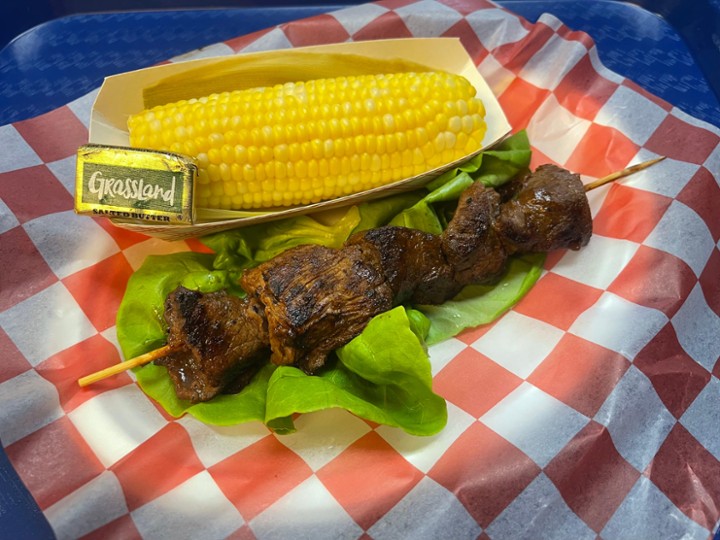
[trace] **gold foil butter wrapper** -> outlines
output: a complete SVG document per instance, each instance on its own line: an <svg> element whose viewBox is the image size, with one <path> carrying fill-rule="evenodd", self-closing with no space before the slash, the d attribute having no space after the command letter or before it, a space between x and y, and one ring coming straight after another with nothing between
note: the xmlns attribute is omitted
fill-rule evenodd
<svg viewBox="0 0 720 540"><path fill-rule="evenodd" d="M193 192L197 166L192 158L180 154L114 146L89 144L78 148L76 178L75 213L109 217L112 221L163 225L182 224L193 224L195 220L193 201Z"/></svg>

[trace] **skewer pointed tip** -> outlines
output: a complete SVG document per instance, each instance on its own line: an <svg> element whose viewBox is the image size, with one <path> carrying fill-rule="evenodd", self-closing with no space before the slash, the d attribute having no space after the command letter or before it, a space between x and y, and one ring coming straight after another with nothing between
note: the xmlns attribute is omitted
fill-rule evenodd
<svg viewBox="0 0 720 540"><path fill-rule="evenodd" d="M601 186L645 169L665 159L665 156L661 156L631 166L619 171L613 173L585 185L585 191L588 192Z"/></svg>
<svg viewBox="0 0 720 540"><path fill-rule="evenodd" d="M157 349L131 359L118 364L113 365L109 367L78 379L79 386L84 387L109 377L123 372L135 367L144 365L156 359L163 357L172 352L172 348L168 344Z"/></svg>

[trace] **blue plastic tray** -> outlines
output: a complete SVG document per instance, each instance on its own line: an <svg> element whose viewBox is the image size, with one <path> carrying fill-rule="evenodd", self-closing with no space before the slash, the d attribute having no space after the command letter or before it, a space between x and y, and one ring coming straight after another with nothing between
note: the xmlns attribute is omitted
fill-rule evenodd
<svg viewBox="0 0 720 540"><path fill-rule="evenodd" d="M120 12L70 15L49 21L27 31L0 51L0 125L38 115L62 105L97 87L105 76L149 65L190 50L287 21L320 13L361 2L348 0L341 2L316 3L312 6L247 7L228 9ZM674 0L640 0L648 9L624 2L609 0L505 0L500 3L533 21L543 12L554 13L570 27L588 32L597 42L601 59L607 67L632 79L646 89L694 116L720 126L720 54L711 37L720 33L720 0L693 0L678 8ZM192 4L192 0L156 0L142 5ZM134 0L115 0L112 5L134 6ZM7 7L0 7L0 21L7 20L2 16ZM668 18L656 15L649 10L665 13Z"/></svg>
<svg viewBox="0 0 720 540"><path fill-rule="evenodd" d="M150 65L183 52L291 20L329 11L359 2L347 2L308 6L295 5L206 10L121 12L67 15L39 24L16 38L0 51L0 125L32 117L54 109L98 87L105 76ZM557 0L543 1L505 0L499 3L533 21L543 12L552 12L572 28L585 31L595 39L601 59L609 68L632 79L646 89L696 117L720 126L720 69L720 55L710 36L718 34L720 27L720 0L694 0L681 4L672 0L638 0L647 9L626 3L604 0ZM30 538L40 540L53 537L49 526L0 448L0 538ZM63 14L49 4L43 9L12 2L11 6L0 7L0 18L4 24L25 14L20 23L37 23ZM118 0L112 5L139 8L149 5L143 1L133 7L133 0ZM193 2L158 0L155 5L171 4L175 7L187 7ZM720 530L714 539L720 540Z"/></svg>

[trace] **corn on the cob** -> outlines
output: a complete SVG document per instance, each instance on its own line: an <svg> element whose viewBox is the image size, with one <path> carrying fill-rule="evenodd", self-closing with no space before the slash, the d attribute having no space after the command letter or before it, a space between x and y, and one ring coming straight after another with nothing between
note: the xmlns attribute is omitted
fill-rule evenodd
<svg viewBox="0 0 720 540"><path fill-rule="evenodd" d="M424 72L342 77L279 85L274 87L227 92L156 107L130 117L128 122L131 146L172 151L196 157L199 167L196 203L198 207L226 209L248 209L307 204L369 189L428 171L479 149L486 129L484 104L475 97L475 88L464 77L440 72Z"/></svg>

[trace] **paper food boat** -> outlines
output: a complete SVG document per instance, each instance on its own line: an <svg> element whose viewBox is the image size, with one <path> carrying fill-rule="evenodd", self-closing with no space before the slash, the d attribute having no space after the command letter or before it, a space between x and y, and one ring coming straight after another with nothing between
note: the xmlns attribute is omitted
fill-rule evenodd
<svg viewBox="0 0 720 540"><path fill-rule="evenodd" d="M505 138L510 133L510 126L497 100L459 40L454 38L410 38L346 43L207 58L162 65L112 76L105 79L93 106L89 130L89 144L129 147L127 120L129 116L145 109L145 91L171 78L201 67L216 66L226 69L234 62L241 77L245 65L252 66L254 61L272 65L274 61L287 65L296 57L306 65L308 55L349 55L388 61L394 60L419 64L431 70L440 70L464 76L476 89L486 108L487 130L480 150L436 169L380 187L322 202L267 211L238 211L229 220L226 211L221 219L208 219L209 212L201 212L192 224L161 224L111 218L117 226L167 240L179 240L237 227L303 214L312 213L357 203L420 187L444 172ZM277 82L291 82L293 78L283 79L282 70L278 70ZM306 79L320 78L312 74L306 73ZM348 75L339 71L333 76Z"/></svg>

